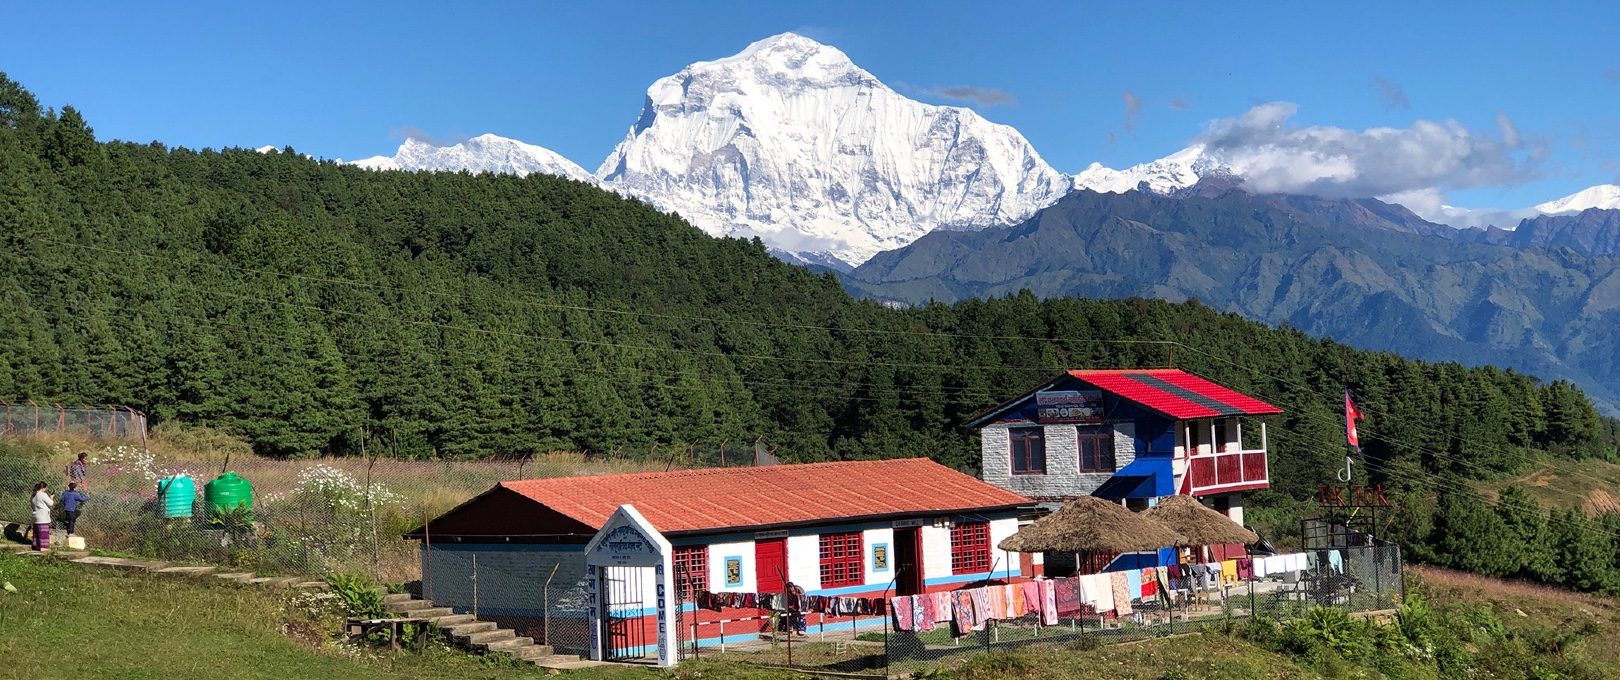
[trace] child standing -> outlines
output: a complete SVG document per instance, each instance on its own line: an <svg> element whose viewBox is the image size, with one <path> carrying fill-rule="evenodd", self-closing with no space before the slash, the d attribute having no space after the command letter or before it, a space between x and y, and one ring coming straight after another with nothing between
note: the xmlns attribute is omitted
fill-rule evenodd
<svg viewBox="0 0 1620 680"><path fill-rule="evenodd" d="M68 484L68 490L60 497L64 507L65 527L68 537L76 534L76 522L82 510L83 505L88 499L86 495L78 489L78 483L74 482Z"/></svg>

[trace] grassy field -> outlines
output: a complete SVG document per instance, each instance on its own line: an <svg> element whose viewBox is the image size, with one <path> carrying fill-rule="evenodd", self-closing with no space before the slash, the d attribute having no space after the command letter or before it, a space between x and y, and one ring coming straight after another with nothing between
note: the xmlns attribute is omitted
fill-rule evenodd
<svg viewBox="0 0 1620 680"><path fill-rule="evenodd" d="M111 571L47 559L0 554L0 580L14 585L16 593L0 591L0 648L8 678L293 678L359 680L394 678L445 678L504 679L552 677L546 670L477 658L434 646L422 653L395 653L336 641L341 615L299 596L193 579ZM1011 678L1303 678L1385 677L1424 678L1614 677L1620 670L1620 606L1615 601L1537 586L1491 580L1443 570L1418 569L1411 576L1414 592L1423 592L1433 608L1432 629L1454 637L1453 644L1436 643L1434 651L1384 646L1398 625L1355 627L1364 640L1383 641L1358 651L1343 638L1309 638L1261 625L1098 647L1072 644L1037 646L1017 651L959 658L928 677L968 680ZM582 680L705 679L769 680L804 676L798 673L749 667L740 654L687 665L668 672L637 668L602 668L565 674ZM1448 667L1435 657L1453 654Z"/></svg>
<svg viewBox="0 0 1620 680"><path fill-rule="evenodd" d="M1544 508L1580 509L1593 516L1612 511L1620 511L1620 499L1613 490L1620 489L1620 465L1596 459L1577 460L1557 459L1540 466L1532 472L1509 479L1476 483L1481 491L1492 498L1503 488L1510 485L1521 487L1530 493Z"/></svg>

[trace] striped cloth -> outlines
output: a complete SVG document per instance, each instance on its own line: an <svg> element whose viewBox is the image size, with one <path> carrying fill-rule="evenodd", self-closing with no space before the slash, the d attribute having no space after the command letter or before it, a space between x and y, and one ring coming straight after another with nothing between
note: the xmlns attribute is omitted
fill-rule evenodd
<svg viewBox="0 0 1620 680"><path fill-rule="evenodd" d="M49 549L51 540L51 525L48 523L38 523L34 525L33 540L33 546L35 550L44 550Z"/></svg>

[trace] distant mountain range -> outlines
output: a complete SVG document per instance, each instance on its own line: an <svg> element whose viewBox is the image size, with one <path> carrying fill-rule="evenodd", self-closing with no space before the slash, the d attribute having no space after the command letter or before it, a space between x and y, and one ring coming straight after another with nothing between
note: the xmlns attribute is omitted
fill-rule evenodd
<svg viewBox="0 0 1620 680"><path fill-rule="evenodd" d="M1202 183L1176 197L1137 190L1120 194L1077 191L1022 224L973 232L936 231L901 249L877 255L846 276L846 285L857 293L895 304L1006 295L1026 288L1041 296L1150 297L1177 300L1196 299L1215 308L1364 347L1394 351L1412 357L1509 367L1547 377L1572 379L1615 413L1620 405L1620 258L1615 255L1620 212L1599 210L1527 220L1516 230L1460 230L1424 221L1406 209L1370 199L1326 199L1250 194L1221 183Z"/></svg>
<svg viewBox="0 0 1620 680"><path fill-rule="evenodd" d="M970 109L926 104L900 95L837 49L789 32L755 42L736 55L691 65L650 85L642 110L622 140L593 173L546 148L488 134L445 146L408 138L394 154L354 162L378 170L453 170L522 174L541 172L598 184L678 214L712 235L757 237L788 261L846 271L882 251L901 247L934 230L970 230L1015 224L1075 189L1117 193L1141 189L1165 195L1189 189L1204 179L1226 177L1241 182L1243 161L1229 162L1197 143L1161 159L1118 170L1094 163L1072 177L1051 167L1016 129L989 121ZM1492 213L1492 217L1574 212L1589 208L1620 208L1620 186L1602 185L1530 209ZM1446 215L1473 223L1481 218L1473 211L1445 206Z"/></svg>

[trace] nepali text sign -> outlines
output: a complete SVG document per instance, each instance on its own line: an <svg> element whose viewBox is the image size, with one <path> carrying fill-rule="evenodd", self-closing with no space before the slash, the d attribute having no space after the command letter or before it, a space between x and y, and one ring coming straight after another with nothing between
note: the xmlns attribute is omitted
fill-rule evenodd
<svg viewBox="0 0 1620 680"><path fill-rule="evenodd" d="M1052 390L1036 392L1037 421L1044 423L1066 423L1095 424L1103 421L1103 393L1099 390Z"/></svg>

